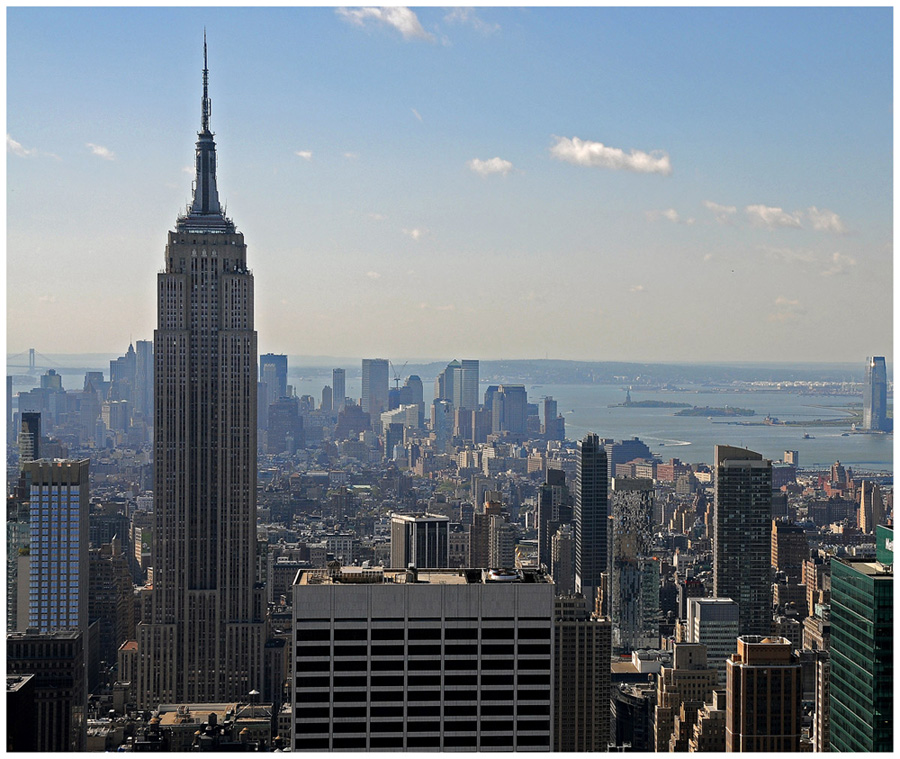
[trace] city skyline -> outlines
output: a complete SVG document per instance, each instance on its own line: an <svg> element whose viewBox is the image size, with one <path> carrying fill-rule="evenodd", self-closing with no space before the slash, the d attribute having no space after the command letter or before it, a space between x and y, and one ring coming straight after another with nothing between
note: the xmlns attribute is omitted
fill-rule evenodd
<svg viewBox="0 0 900 759"><path fill-rule="evenodd" d="M821 357L821 336L829 335L829 360L858 362L860 354L892 356L891 143L891 9L311 9L16 9L8 11L8 352L108 352L151 333L154 320L153 274L160 270L170 214L188 203L200 35L209 30L213 118L225 160L219 171L223 200L254 244L260 352L331 355L685 361L809 361ZM75 319L80 330L63 333L57 326Z"/></svg>

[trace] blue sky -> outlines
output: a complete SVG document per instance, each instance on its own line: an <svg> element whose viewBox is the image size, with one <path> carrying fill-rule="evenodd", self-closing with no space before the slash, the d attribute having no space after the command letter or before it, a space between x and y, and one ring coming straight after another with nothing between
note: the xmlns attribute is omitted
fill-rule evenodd
<svg viewBox="0 0 900 759"><path fill-rule="evenodd" d="M203 28L208 29L212 128L217 132L220 194L246 240L256 279L256 322L261 352L353 356L658 360L861 361L867 355L892 355L892 9L790 8L363 9L349 8L133 8L12 8L7 10L7 351L114 352L153 334L156 272L162 267L166 233L190 196L193 147L199 120Z"/></svg>

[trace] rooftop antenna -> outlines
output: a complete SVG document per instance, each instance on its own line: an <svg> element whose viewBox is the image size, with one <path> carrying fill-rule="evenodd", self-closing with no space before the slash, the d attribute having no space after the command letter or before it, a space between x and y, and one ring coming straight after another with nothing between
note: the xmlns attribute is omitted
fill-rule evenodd
<svg viewBox="0 0 900 759"><path fill-rule="evenodd" d="M202 115L202 121L201 126L204 133L209 132L209 120L211 108L208 93L208 77L206 31L204 27L204 57L203 80Z"/></svg>

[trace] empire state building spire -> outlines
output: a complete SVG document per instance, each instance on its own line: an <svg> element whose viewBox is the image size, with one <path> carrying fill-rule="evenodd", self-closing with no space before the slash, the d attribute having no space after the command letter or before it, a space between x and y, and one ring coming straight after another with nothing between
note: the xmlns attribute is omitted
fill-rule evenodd
<svg viewBox="0 0 900 759"><path fill-rule="evenodd" d="M234 232L234 224L225 217L219 201L216 179L216 148L213 134L209 127L211 103L208 93L208 72L206 36L204 30L204 47L203 92L201 104L201 127L196 145L195 174L193 193L193 200L185 216L178 218L178 230Z"/></svg>

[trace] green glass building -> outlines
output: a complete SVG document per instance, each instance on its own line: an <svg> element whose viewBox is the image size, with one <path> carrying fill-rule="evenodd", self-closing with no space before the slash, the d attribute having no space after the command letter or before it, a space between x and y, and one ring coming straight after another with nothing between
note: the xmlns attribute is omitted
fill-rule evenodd
<svg viewBox="0 0 900 759"><path fill-rule="evenodd" d="M832 751L859 752L890 752L893 748L892 734L893 726L892 530L880 525L876 528L876 560L854 558L832 559L830 729Z"/></svg>

